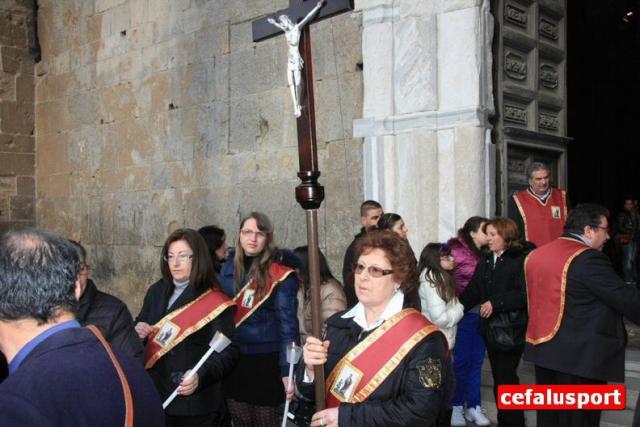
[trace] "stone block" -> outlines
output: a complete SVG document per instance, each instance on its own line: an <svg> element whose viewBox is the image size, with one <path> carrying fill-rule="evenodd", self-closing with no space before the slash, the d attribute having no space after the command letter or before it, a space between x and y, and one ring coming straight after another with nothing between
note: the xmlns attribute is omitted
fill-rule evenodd
<svg viewBox="0 0 640 427"><path fill-rule="evenodd" d="M346 109L351 100L344 97L338 86L339 84L338 80L334 77L315 82L315 98L316 108L315 112L317 136L318 141L326 142L344 139L346 135L345 128L345 123L343 120L342 111L343 105ZM346 118L348 122L351 122L350 118Z"/></svg>
<svg viewBox="0 0 640 427"><path fill-rule="evenodd" d="M0 134L0 153L10 153L14 152L21 153L35 153L35 146L34 142L35 140L33 136L16 135Z"/></svg>
<svg viewBox="0 0 640 427"><path fill-rule="evenodd" d="M171 74L166 71L151 74L144 78L141 82L135 93L137 98L137 102L141 109L148 114L168 111L172 102L171 91Z"/></svg>
<svg viewBox="0 0 640 427"><path fill-rule="evenodd" d="M71 184L72 178L71 174L67 172L68 173L57 173L44 175L39 173L37 177L37 196L40 198L44 197L67 198L71 196Z"/></svg>
<svg viewBox="0 0 640 427"><path fill-rule="evenodd" d="M0 170L3 175L33 175L35 172L35 158L34 154L22 153L14 153L10 155L0 155Z"/></svg>
<svg viewBox="0 0 640 427"><path fill-rule="evenodd" d="M100 118L100 100L95 93L87 92L79 92L76 96L68 98L67 103L67 108L71 119L79 124L88 125L94 125L98 123Z"/></svg>
<svg viewBox="0 0 640 427"><path fill-rule="evenodd" d="M152 23L143 23L145 24L140 24L136 27L130 29L127 33L128 43L129 49L134 50L149 46L153 43L154 28Z"/></svg>
<svg viewBox="0 0 640 427"><path fill-rule="evenodd" d="M70 171L68 149L68 133L57 135L50 134L38 138L37 165L38 174L45 175L55 173L66 173Z"/></svg>
<svg viewBox="0 0 640 427"><path fill-rule="evenodd" d="M34 177L30 176L18 176L15 181L16 181L16 191L18 195L23 196L28 196L35 197L35 181ZM0 186L0 191L2 191L1 188Z"/></svg>
<svg viewBox="0 0 640 427"><path fill-rule="evenodd" d="M29 104L29 103L6 101L0 101L0 131L4 133L14 134L31 135L34 133L34 112L33 103Z"/></svg>
<svg viewBox="0 0 640 427"><path fill-rule="evenodd" d="M215 25L209 25L199 30L195 33L196 49L196 57L202 60L203 59L229 54L230 50L230 35L229 24L228 21Z"/></svg>
<svg viewBox="0 0 640 427"><path fill-rule="evenodd" d="M6 194L15 195L17 192L17 179L15 176L9 175L8 176L0 175L0 194L8 195Z"/></svg>
<svg viewBox="0 0 640 427"><path fill-rule="evenodd" d="M438 72L437 70L439 101L438 110L454 110L462 107L477 106L480 101L479 94L481 69L482 65L477 53L479 48L482 44L484 33L479 27L480 23L479 11L476 7L439 14L437 23L438 33L437 37L438 49Z"/></svg>
<svg viewBox="0 0 640 427"><path fill-rule="evenodd" d="M215 76L214 59L209 59L202 62L194 63L183 66L177 67L171 69L171 87L172 99L181 107L186 107L213 101L214 97L216 80Z"/></svg>
<svg viewBox="0 0 640 427"><path fill-rule="evenodd" d="M4 46L27 47L28 43L27 35L28 33L27 29L28 23L27 15L14 10L0 10L0 45Z"/></svg>
<svg viewBox="0 0 640 427"><path fill-rule="evenodd" d="M400 25L395 26L397 33L394 37L394 51L395 55L394 78L396 114L412 113L435 110L438 104L437 67L437 21L435 17L409 17L402 20ZM402 42L402 40L411 40L411 43Z"/></svg>
<svg viewBox="0 0 640 427"><path fill-rule="evenodd" d="M165 54L168 58L167 64L168 68L180 67L191 63L196 62L195 54L196 50L196 45L194 33L184 35L180 34L173 38L168 45Z"/></svg>
<svg viewBox="0 0 640 427"><path fill-rule="evenodd" d="M35 196L19 196L13 196L10 198L11 216L12 220L16 220L35 221Z"/></svg>
<svg viewBox="0 0 640 427"><path fill-rule="evenodd" d="M7 229L3 229L7 222L11 220L11 214L9 202L9 195L4 193L0 191L0 233L4 233Z"/></svg>
<svg viewBox="0 0 640 427"><path fill-rule="evenodd" d="M148 18L149 3L148 0L131 0L128 4L129 8L129 12L132 25L136 26L147 22ZM152 9L156 4L151 4Z"/></svg>
<svg viewBox="0 0 640 427"><path fill-rule="evenodd" d="M27 49L10 47L6 46L2 46L0 49L0 64L1 68L0 70L10 74L17 74L20 68L22 62L28 55Z"/></svg>
<svg viewBox="0 0 640 427"><path fill-rule="evenodd" d="M378 23L365 25L362 36L363 60L367 62L363 70L364 92L364 98L363 117L383 117L394 114L393 101L393 62L392 58L393 40L393 25L389 22Z"/></svg>
<svg viewBox="0 0 640 427"><path fill-rule="evenodd" d="M18 75L16 79L16 99L24 103L28 103L32 104L35 99L35 80L33 74L28 74L23 72Z"/></svg>
<svg viewBox="0 0 640 427"><path fill-rule="evenodd" d="M286 54L284 50L278 50L274 51L268 44L268 42L264 42L251 49L246 49L238 51L232 50L230 57L230 96L233 98L244 96L250 94L262 93L278 87L286 86Z"/></svg>
<svg viewBox="0 0 640 427"><path fill-rule="evenodd" d="M228 149L229 133L229 110L227 102L214 102L196 108L198 113L196 127L197 132L195 141L194 152L194 157L197 158L201 156L207 157L211 157L216 154L222 154L226 153Z"/></svg>
<svg viewBox="0 0 640 427"><path fill-rule="evenodd" d="M109 194L105 194L98 197L92 197L88 199L88 221L91 226L87 229L87 233L86 237L87 243L103 245L109 244L113 242L113 226L115 211L114 196ZM94 263L95 261L90 261Z"/></svg>
<svg viewBox="0 0 640 427"><path fill-rule="evenodd" d="M0 101L16 101L16 79L15 75L7 73L0 71Z"/></svg>
<svg viewBox="0 0 640 427"><path fill-rule="evenodd" d="M292 147L297 145L297 137L295 125L295 119L292 112L291 99L287 88L280 89L259 95L252 95L230 100L230 127L229 148L231 152L243 152L255 150L259 147Z"/></svg>
<svg viewBox="0 0 640 427"><path fill-rule="evenodd" d="M130 82L112 86L99 88L96 94L91 93L91 97L100 104L97 106L91 106L99 112L98 114L102 123L109 123L123 121L139 115L139 107L137 103L137 98L135 89Z"/></svg>

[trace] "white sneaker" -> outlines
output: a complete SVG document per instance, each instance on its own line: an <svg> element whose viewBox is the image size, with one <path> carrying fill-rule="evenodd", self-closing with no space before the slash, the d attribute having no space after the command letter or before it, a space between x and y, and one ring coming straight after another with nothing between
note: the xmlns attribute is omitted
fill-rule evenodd
<svg viewBox="0 0 640 427"><path fill-rule="evenodd" d="M466 409L465 417L467 421L472 422L478 426L490 426L491 422L486 415L484 410L479 404L475 407Z"/></svg>
<svg viewBox="0 0 640 427"><path fill-rule="evenodd" d="M452 406L451 426L456 426L461 427L466 426L466 422L465 418L463 414L463 406Z"/></svg>

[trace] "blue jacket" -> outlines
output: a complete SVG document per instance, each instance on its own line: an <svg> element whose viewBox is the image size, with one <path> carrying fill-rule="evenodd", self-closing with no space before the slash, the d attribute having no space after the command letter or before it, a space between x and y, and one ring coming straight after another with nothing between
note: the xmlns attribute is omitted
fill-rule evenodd
<svg viewBox="0 0 640 427"><path fill-rule="evenodd" d="M235 338L240 347L241 354L252 354L280 352L280 360L281 372L283 377L288 375L288 365L286 361L286 346L293 341L299 345L299 327L297 313L298 304L297 295L299 285L295 275L291 273L282 283L278 284L268 300L237 328ZM236 294L233 283L233 255L230 255L222 267L220 278L225 293L233 298ZM249 280L245 277L243 284Z"/></svg>
<svg viewBox="0 0 640 427"><path fill-rule="evenodd" d="M125 402L122 387L117 373L106 350L90 330L83 328L73 328L56 332L37 345L26 357L15 372L0 385L0 426L40 426L59 427L72 426L101 427L120 426L124 424ZM123 354L115 353L125 374L132 393L134 408L134 426L164 426L165 422L161 399L150 378L139 362Z"/></svg>

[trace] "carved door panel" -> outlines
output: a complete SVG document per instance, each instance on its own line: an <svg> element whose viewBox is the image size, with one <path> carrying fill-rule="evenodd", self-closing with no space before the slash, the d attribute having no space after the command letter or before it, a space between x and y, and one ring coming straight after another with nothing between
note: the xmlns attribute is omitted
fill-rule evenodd
<svg viewBox="0 0 640 427"><path fill-rule="evenodd" d="M494 15L496 28L493 45L494 65L493 75L496 109L496 118L493 137L498 149L497 170L497 200L496 207L499 214L507 215L508 198L514 192L527 186L526 167L533 161L543 161L552 167L552 185L566 188L566 166L567 144L570 140L566 133L566 0L492 0L492 11Z"/></svg>

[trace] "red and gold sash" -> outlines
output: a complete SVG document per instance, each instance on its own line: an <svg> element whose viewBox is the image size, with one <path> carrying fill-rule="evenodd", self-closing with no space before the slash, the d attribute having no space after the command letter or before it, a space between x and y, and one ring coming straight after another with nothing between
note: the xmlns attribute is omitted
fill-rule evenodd
<svg viewBox="0 0 640 427"><path fill-rule="evenodd" d="M215 290L208 290L191 302L169 313L154 325L154 331L149 335L145 349L145 368L150 370L160 358L193 333L199 330L214 319L229 307L236 304L222 292Z"/></svg>
<svg viewBox="0 0 640 427"><path fill-rule="evenodd" d="M521 191L513 195L516 204L523 220L525 239L534 243L539 247L561 236L563 232L563 228L566 221L568 212L566 200L566 192L558 189L552 188L551 193L544 203L536 197L528 190Z"/></svg>
<svg viewBox="0 0 640 427"><path fill-rule="evenodd" d="M326 381L327 396L326 403L327 408L336 407L342 402L348 402L353 403L365 401L395 369L412 349L426 337L435 331L439 331L438 327L432 324L417 310L409 308L401 311L387 320L344 356L333 369Z"/></svg>
<svg viewBox="0 0 640 427"><path fill-rule="evenodd" d="M235 321L236 327L240 326L243 322L257 310L270 297L277 285L284 281L290 274L294 272L291 268L285 266L278 263L272 262L269 268L269 276L270 280L265 283L265 295L258 301L256 301L255 292L255 284L254 280L250 280L248 284L243 287L233 299L237 305L237 309L235 317Z"/></svg>
<svg viewBox="0 0 640 427"><path fill-rule="evenodd" d="M550 341L559 330L563 315L565 304L565 294L567 282L567 274L571 263L576 256L591 248L580 241L569 238L561 237L539 249L534 250L525 260L525 275L527 292L529 316L526 334L526 341L534 345Z"/></svg>

